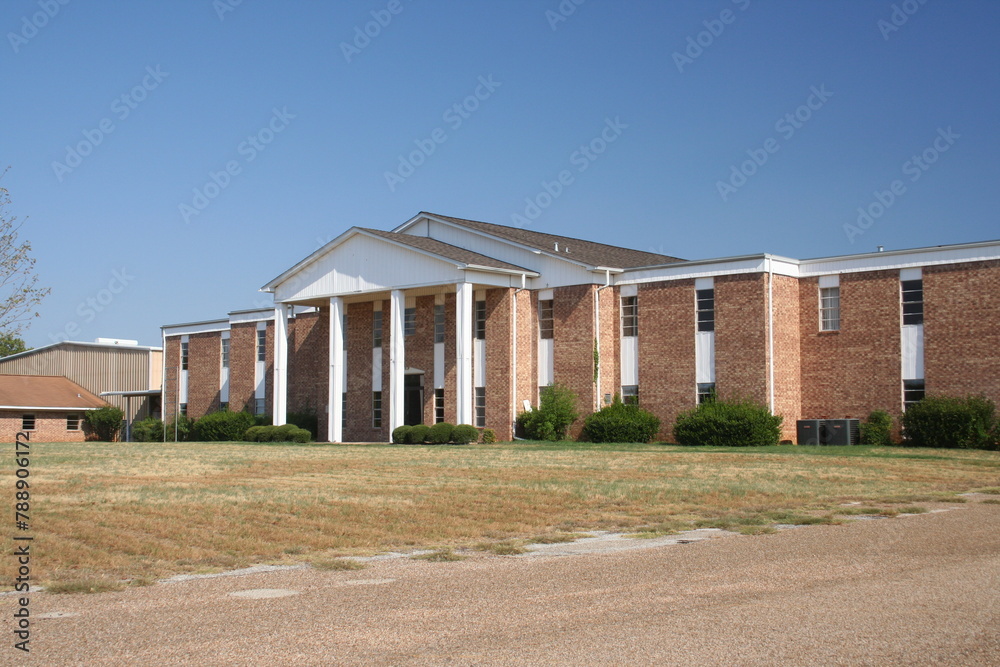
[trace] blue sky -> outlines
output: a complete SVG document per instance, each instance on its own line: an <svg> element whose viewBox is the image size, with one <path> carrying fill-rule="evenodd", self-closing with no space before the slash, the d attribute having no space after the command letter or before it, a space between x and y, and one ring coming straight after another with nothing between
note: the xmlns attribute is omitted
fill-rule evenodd
<svg viewBox="0 0 1000 667"><path fill-rule="evenodd" d="M121 337L159 345L159 325L224 317L228 311L267 304L257 288L354 224L389 230L423 210L600 241L692 259L770 252L798 258L1000 239L994 194L1000 182L1000 2L927 0L846 2L731 0L675 2L589 0L465 1L179 0L161 3L66 0L6 0L0 10L0 82L5 98L0 156L15 215L28 219L20 234L32 242L41 283L53 289L25 337L33 347L68 338Z"/></svg>

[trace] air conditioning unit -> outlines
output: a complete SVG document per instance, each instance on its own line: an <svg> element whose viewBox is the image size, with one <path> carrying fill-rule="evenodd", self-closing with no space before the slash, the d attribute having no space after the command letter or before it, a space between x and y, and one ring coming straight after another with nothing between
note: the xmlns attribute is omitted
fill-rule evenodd
<svg viewBox="0 0 1000 667"><path fill-rule="evenodd" d="M855 445L859 443L860 420L856 419L832 419L822 420L809 419L797 421L797 441L799 445L823 445L840 446Z"/></svg>

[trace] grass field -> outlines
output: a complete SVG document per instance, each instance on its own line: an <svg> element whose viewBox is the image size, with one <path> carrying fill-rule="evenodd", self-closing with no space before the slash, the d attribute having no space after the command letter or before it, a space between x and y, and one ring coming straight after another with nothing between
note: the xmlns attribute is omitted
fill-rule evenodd
<svg viewBox="0 0 1000 667"><path fill-rule="evenodd" d="M618 529L650 535L711 525L749 532L767 531L772 523L832 522L850 501L885 509L956 497L957 492L1000 487L1000 453L970 450L777 447L762 449L685 448L659 445L521 444L455 446L325 445L287 445L206 443L148 444L61 443L32 445L31 490L32 577L59 590L98 590L128 583L140 585L171 574L218 571L261 563L312 562L328 566L336 556L367 555L393 549L431 548L446 553L458 547L503 548L519 539L557 540L593 529ZM0 475L0 495L14 505L13 458L9 456ZM11 582L15 565L11 557L0 562L2 582ZM14 529L12 511L2 547L10 554Z"/></svg>

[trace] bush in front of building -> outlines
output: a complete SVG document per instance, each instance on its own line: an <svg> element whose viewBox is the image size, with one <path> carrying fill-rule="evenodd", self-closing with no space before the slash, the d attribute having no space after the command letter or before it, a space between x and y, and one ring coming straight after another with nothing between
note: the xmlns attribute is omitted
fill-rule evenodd
<svg viewBox="0 0 1000 667"><path fill-rule="evenodd" d="M456 426L447 422L439 422L430 427L427 436L426 440L432 444L445 444L451 442L452 438L452 432Z"/></svg>
<svg viewBox="0 0 1000 667"><path fill-rule="evenodd" d="M87 411L84 418L99 441L111 442L115 441L123 426L124 412L119 408L112 406L106 406L93 410Z"/></svg>
<svg viewBox="0 0 1000 667"><path fill-rule="evenodd" d="M164 442L165 428L164 424L161 420L154 417L148 417L132 424L131 433L132 440L135 442Z"/></svg>
<svg viewBox="0 0 1000 667"><path fill-rule="evenodd" d="M892 432L893 418L887 411L877 410L871 412L865 421L860 424L860 444L871 446L889 446L893 444L891 436Z"/></svg>
<svg viewBox="0 0 1000 667"><path fill-rule="evenodd" d="M716 400L703 403L694 409L678 415L674 428L674 436L679 444L693 446L722 446L737 447L770 446L779 444L782 417L771 414L767 407L749 401L729 402Z"/></svg>
<svg viewBox="0 0 1000 667"><path fill-rule="evenodd" d="M254 416L245 412L231 412L227 410L223 410L205 415L196 421L194 425L194 438L199 441L238 441L242 439L246 431L255 424Z"/></svg>
<svg viewBox="0 0 1000 667"><path fill-rule="evenodd" d="M650 412L641 409L638 405L622 403L620 397L616 395L614 401L586 418L583 429L581 439L597 443L617 442L624 443L628 442L647 443L659 432L660 420Z"/></svg>
<svg viewBox="0 0 1000 667"><path fill-rule="evenodd" d="M299 412L288 412L286 418L286 422L294 425L300 428L310 431L311 435L314 440L318 438L318 417L315 411L308 408Z"/></svg>
<svg viewBox="0 0 1000 667"><path fill-rule="evenodd" d="M166 434L166 441L170 442L175 441L187 441L191 439L193 431L194 420L184 415L179 415L167 425Z"/></svg>
<svg viewBox="0 0 1000 667"><path fill-rule="evenodd" d="M544 388L541 393L539 407L521 413L517 419L518 425L528 439L555 441L564 439L569 426L575 421L578 416L576 405L576 395L571 389L559 384L554 384Z"/></svg>
<svg viewBox="0 0 1000 667"><path fill-rule="evenodd" d="M391 439L394 444L405 444L410 442L409 437L413 427L408 425L402 425L392 430Z"/></svg>
<svg viewBox="0 0 1000 667"><path fill-rule="evenodd" d="M479 438L479 433L475 426L467 424L460 424L455 426L451 434L451 441L457 444L468 444L474 442L478 442Z"/></svg>
<svg viewBox="0 0 1000 667"><path fill-rule="evenodd" d="M994 403L982 396L970 396L962 398L941 396L929 396L907 407L902 418L903 434L907 445L918 447L964 448L997 449L997 428Z"/></svg>
<svg viewBox="0 0 1000 667"><path fill-rule="evenodd" d="M482 433L482 437L481 440L483 444L493 444L497 442L496 434L494 430L490 428L485 428Z"/></svg>
<svg viewBox="0 0 1000 667"><path fill-rule="evenodd" d="M308 430L300 428L291 423L279 426L268 425L266 426L252 426L246 429L242 440L248 442L283 442L306 443L311 442L311 434Z"/></svg>
<svg viewBox="0 0 1000 667"><path fill-rule="evenodd" d="M424 444L428 439L428 434L430 430L429 426L423 424L420 424L412 426L407 437L406 442L410 444Z"/></svg>

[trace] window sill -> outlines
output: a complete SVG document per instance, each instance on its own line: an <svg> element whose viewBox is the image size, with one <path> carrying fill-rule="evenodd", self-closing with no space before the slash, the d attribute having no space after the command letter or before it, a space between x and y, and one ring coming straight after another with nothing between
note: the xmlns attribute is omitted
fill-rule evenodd
<svg viewBox="0 0 1000 667"><path fill-rule="evenodd" d="M836 335L840 334L841 330L824 330L818 331L818 335L823 336L827 336Z"/></svg>

